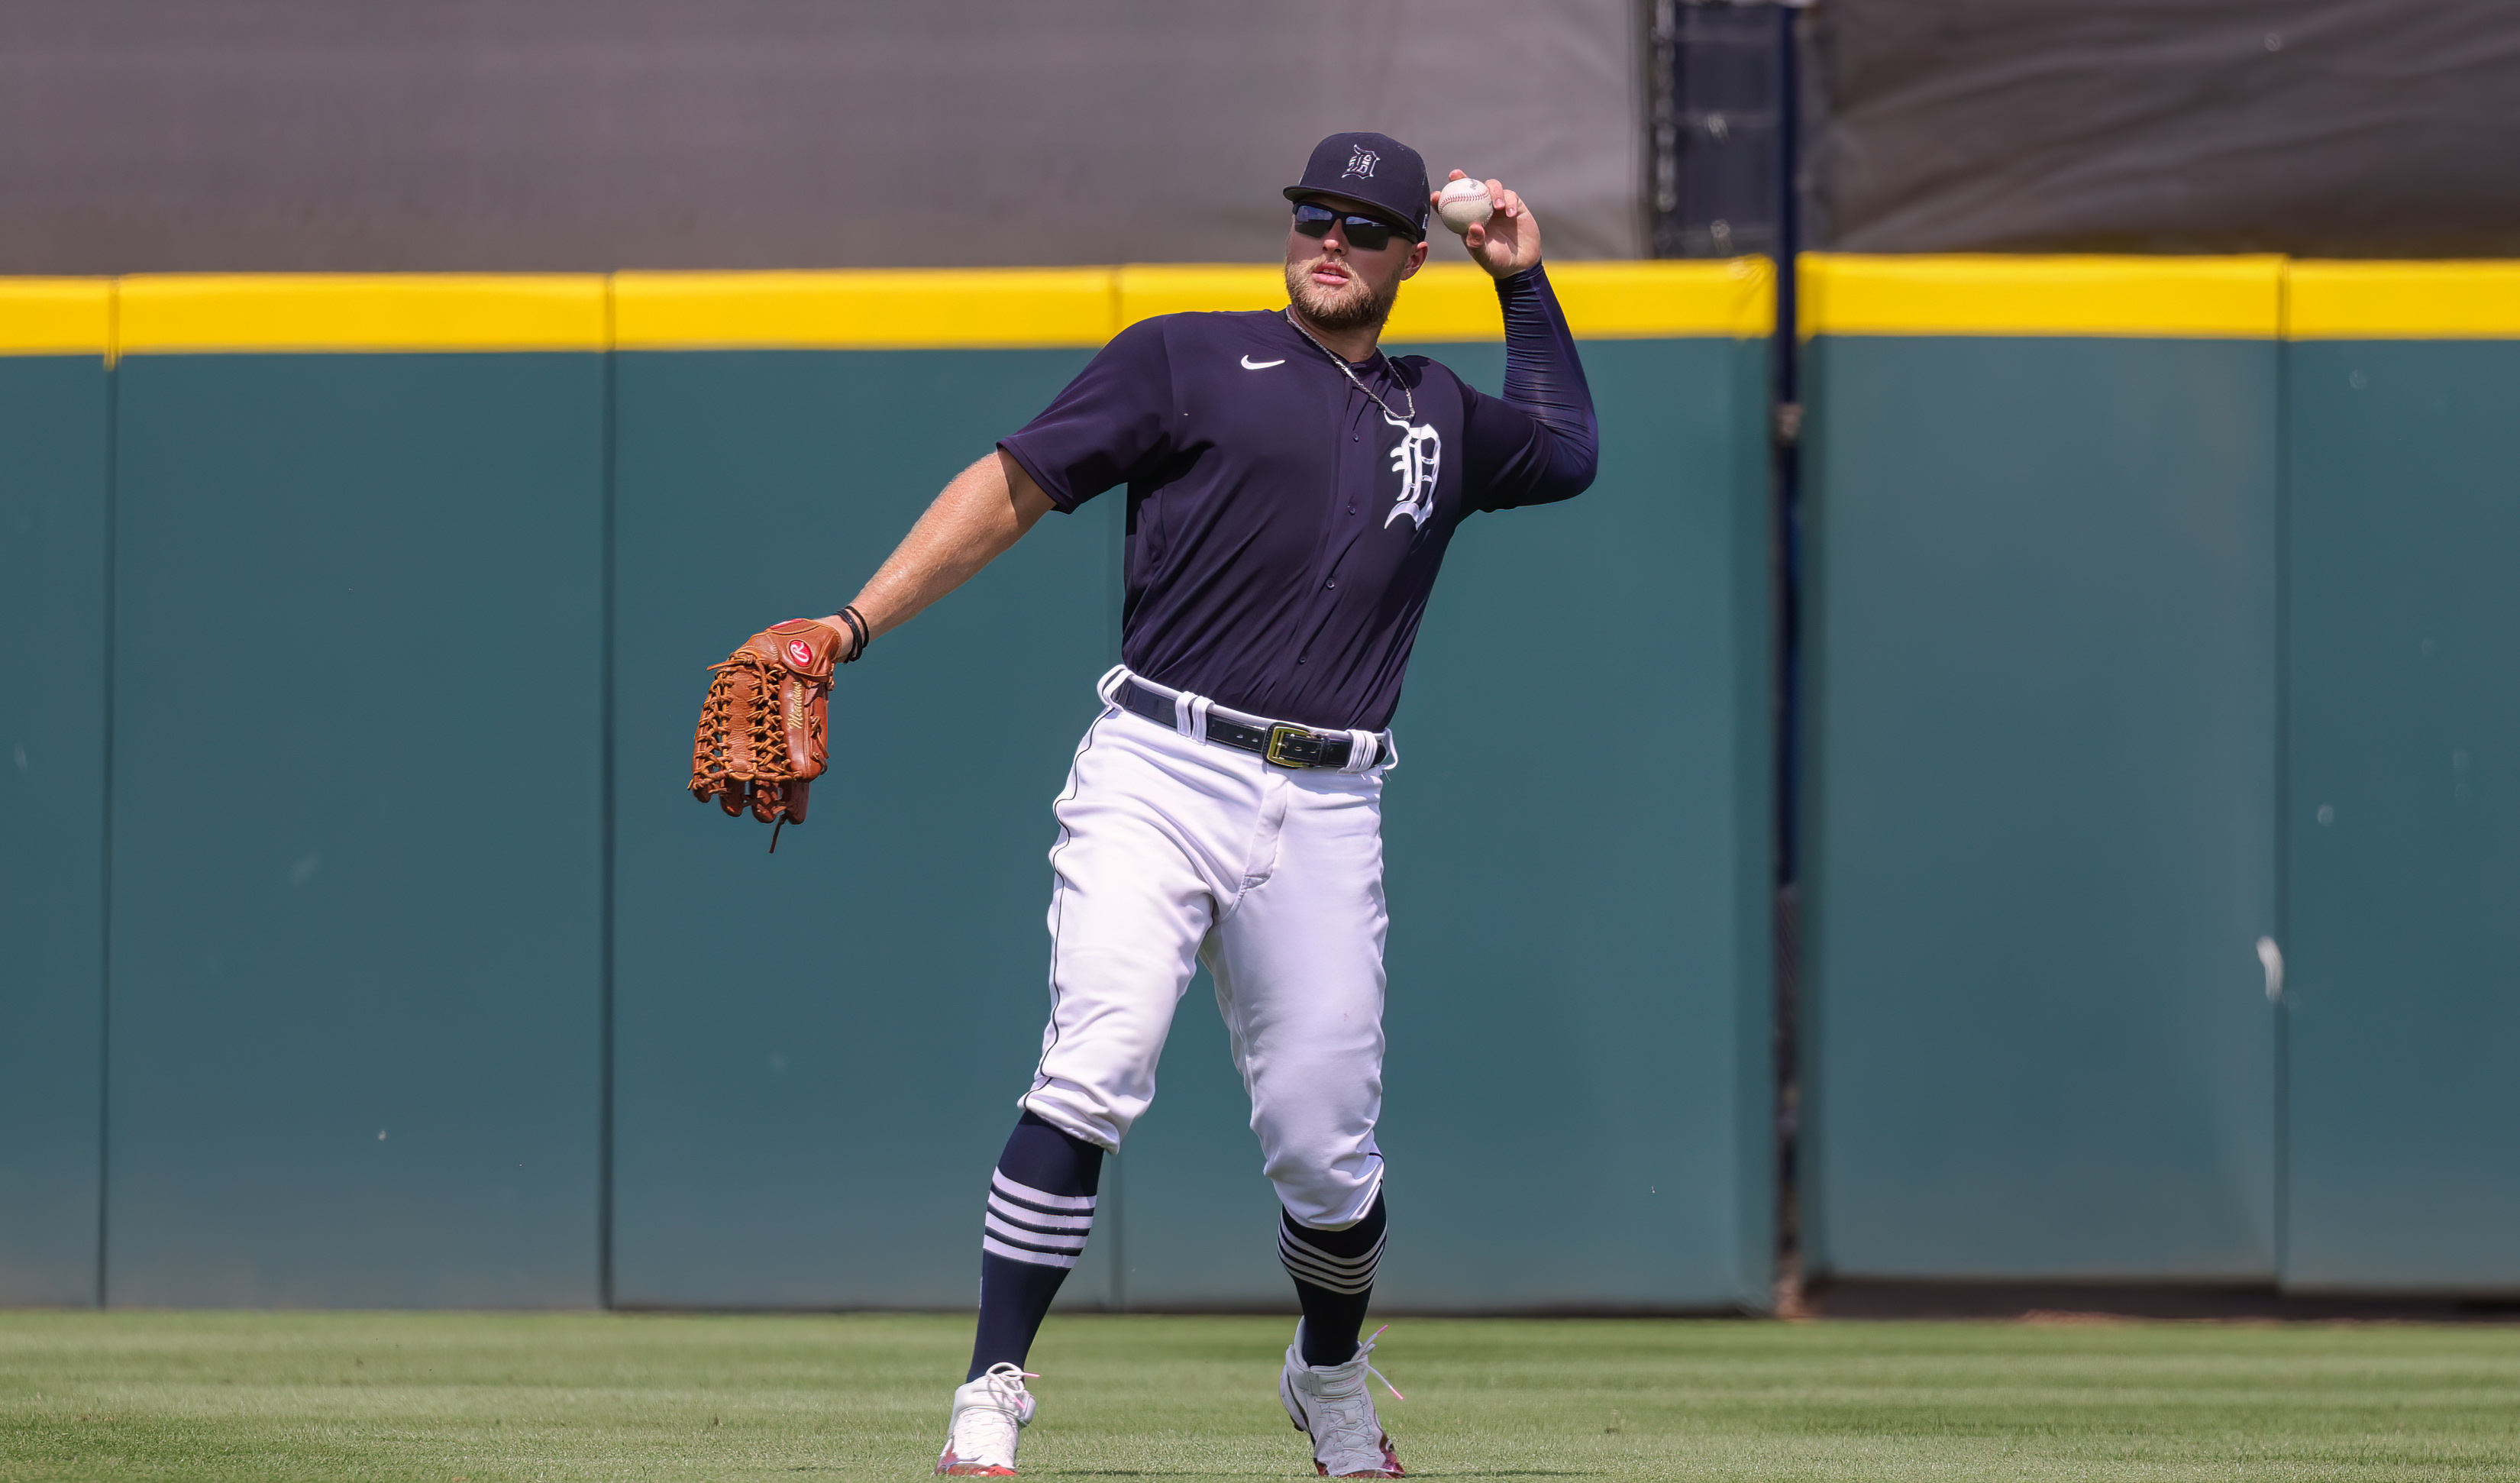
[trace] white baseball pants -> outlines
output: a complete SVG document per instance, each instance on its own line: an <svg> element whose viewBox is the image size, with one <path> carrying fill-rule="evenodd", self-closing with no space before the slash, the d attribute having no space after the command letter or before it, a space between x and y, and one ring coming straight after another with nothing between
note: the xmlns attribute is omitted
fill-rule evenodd
<svg viewBox="0 0 2520 1483"><path fill-rule="evenodd" d="M1051 1013L1037 1074L1021 1104L1069 1134L1114 1151L1155 1096L1155 1071L1176 1008L1201 960L1210 969L1269 1177L1294 1219L1313 1228L1339 1229L1364 1218L1380 1187L1382 1161L1374 1138L1382 1088L1385 912L1380 832L1381 775L1390 765L1388 738L1358 732L1352 771L1282 769L1254 754L1202 740L1210 701L1180 696L1181 725L1171 728L1107 703L1127 671L1115 668L1100 685L1107 707L1087 731L1055 812L1060 826L1053 861Z"/></svg>

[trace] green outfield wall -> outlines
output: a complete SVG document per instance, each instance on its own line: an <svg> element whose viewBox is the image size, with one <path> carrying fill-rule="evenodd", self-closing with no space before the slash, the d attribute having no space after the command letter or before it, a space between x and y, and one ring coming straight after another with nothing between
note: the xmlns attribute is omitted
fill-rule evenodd
<svg viewBox="0 0 2520 1483"><path fill-rule="evenodd" d="M0 293L11 563L0 710L28 750L7 792L10 936L0 1033L0 1301L165 1306L962 1307L973 1292L976 1194L1038 1049L1051 801L1117 643L1118 503L1058 518L847 677L835 713L840 768L772 858L763 829L694 804L681 787L704 667L761 622L836 604L952 472L1040 407L1118 324L1153 311L1275 302L1274 273L1193 268L991 274L642 275L524 279L153 278ZM1769 1300L1768 615L1765 268L1747 264L1570 267L1560 284L1601 395L1603 476L1581 502L1476 520L1461 536L1404 709L1391 797L1393 1197L1409 1243L1384 1295L1392 1307L1758 1309ZM1105 1219L1069 1301L1094 1307L1283 1306L1269 1196L1203 982L1187 999L1157 1104L1113 1169ZM1492 386L1502 371L1492 295L1462 269L1429 274L1395 332ZM1649 723L1558 734L1534 687ZM1499 1212L1499 1163L1551 1170L1550 1199Z"/></svg>
<svg viewBox="0 0 2520 1483"><path fill-rule="evenodd" d="M112 1302L147 1306L577 1306L595 1301L604 895L604 367L598 354L535 355L133 355L117 370L115 669L107 1282Z"/></svg>
<svg viewBox="0 0 2520 1483"><path fill-rule="evenodd" d="M112 391L105 355L110 328L110 296L103 283L58 282L21 287L9 322L29 353L0 356L0 1304L84 1304L97 1300L102 1140L106 773L110 663L108 598Z"/></svg>
<svg viewBox="0 0 2520 1483"><path fill-rule="evenodd" d="M1052 797L1117 643L1118 502L1056 519L849 675L836 710L841 768L779 850L680 789L703 668L759 622L837 603L946 477L1040 406L1116 327L1154 312L1275 303L1267 269L1193 266L1016 272L5 281L0 308L0 1304L957 1308L970 1301L975 1193L1038 1046ZM2329 1291L2520 1291L2512 975L2499 943L2520 900L2520 617L2510 587L2520 267L2228 259L1818 257L1803 263L1805 570L1799 781L1802 1240L1815 1277L2255 1282ZM1602 477L1581 501L1465 524L1414 664L1389 803L1393 1309L1763 1310L1773 1247L1768 283L1759 264L1586 264L1560 275L1600 403ZM1104 1220L1067 1302L1141 1309L1284 1306L1256 1153L1203 980L1178 1019L1158 1102L1110 1170ZM1493 387L1502 371L1492 295L1463 268L1415 285L1392 335ZM1500 1201L1499 1170L1545 1171L1545 1198Z"/></svg>
<svg viewBox="0 0 2520 1483"><path fill-rule="evenodd" d="M1823 1270L1870 1276L2268 1277L2274 1262L2274 1036L2253 944L2274 928L2276 406L2275 270L2268 267L2261 337L1821 335L1809 351L1810 780L1805 928L1810 976L1811 1252Z"/></svg>
<svg viewBox="0 0 2520 1483"><path fill-rule="evenodd" d="M2511 754L2520 654L2500 572L2520 551L2507 464L2520 303L2509 269L2213 259L1814 258L1802 265L1808 396L1804 936L1807 1255L1822 1276L2280 1281L2295 1288L2477 1290L2519 1287L2520 1168L2506 1154L2520 1103L2495 1058L2516 1021L2498 943L2520 886L2520 824L2493 780ZM2258 940L2284 956L2279 984Z"/></svg>
<svg viewBox="0 0 2520 1483"><path fill-rule="evenodd" d="M2291 290L2296 341L2287 347L2289 508L2288 785L2281 826L2288 889L2287 1281L2306 1288L2520 1290L2520 1084L2508 1053L2520 1040L2520 975L2506 944L2520 914L2520 270L2508 265L2335 265L2297 268Z"/></svg>

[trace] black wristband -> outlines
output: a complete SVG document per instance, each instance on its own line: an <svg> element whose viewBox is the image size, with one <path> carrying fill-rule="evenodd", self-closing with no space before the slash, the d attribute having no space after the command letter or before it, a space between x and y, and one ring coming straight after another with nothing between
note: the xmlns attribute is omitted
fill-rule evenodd
<svg viewBox="0 0 2520 1483"><path fill-rule="evenodd" d="M863 653L870 642L870 632L862 614L851 605L844 605L838 611L838 615L848 626L852 633L852 645L847 653L838 662L845 664L855 662Z"/></svg>

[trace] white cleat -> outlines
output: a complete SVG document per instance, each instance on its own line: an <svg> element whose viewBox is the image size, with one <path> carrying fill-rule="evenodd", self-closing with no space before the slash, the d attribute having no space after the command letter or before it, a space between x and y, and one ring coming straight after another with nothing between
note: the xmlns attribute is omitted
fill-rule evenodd
<svg viewBox="0 0 2520 1483"><path fill-rule="evenodd" d="M1019 1430L1033 1421L1037 1404L1023 1383L1033 1376L1012 1364L1000 1363L954 1391L948 1442L934 1469L938 1475L1013 1477Z"/></svg>
<svg viewBox="0 0 2520 1483"><path fill-rule="evenodd" d="M1399 1478L1406 1474L1380 1422L1367 1386L1368 1374L1382 1378L1366 1359L1374 1346L1372 1337L1360 1343L1353 1358L1343 1365L1308 1367L1301 1357L1302 1328L1299 1322L1296 1340L1289 1346L1281 1377L1281 1397L1296 1429L1310 1436L1318 1474L1342 1478Z"/></svg>

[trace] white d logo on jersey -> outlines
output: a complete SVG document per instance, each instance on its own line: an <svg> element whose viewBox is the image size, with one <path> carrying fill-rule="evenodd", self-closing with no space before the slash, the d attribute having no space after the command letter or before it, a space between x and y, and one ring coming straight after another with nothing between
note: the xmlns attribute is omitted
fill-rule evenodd
<svg viewBox="0 0 2520 1483"><path fill-rule="evenodd" d="M1430 425L1412 427L1406 420L1384 413L1386 423L1403 429L1403 436L1393 452L1392 469L1401 475L1401 488L1395 505L1385 517L1386 529L1404 514L1412 519L1414 527L1421 527L1431 509L1440 469L1441 451L1439 432Z"/></svg>

